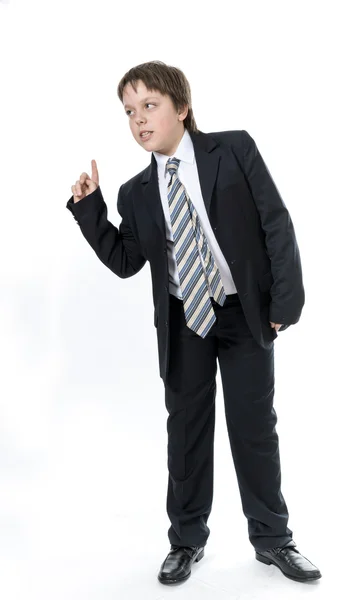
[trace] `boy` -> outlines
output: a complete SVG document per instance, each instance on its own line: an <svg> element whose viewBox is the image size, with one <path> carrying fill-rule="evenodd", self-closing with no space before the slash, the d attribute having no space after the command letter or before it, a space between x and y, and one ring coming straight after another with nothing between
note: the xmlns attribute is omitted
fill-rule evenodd
<svg viewBox="0 0 357 600"><path fill-rule="evenodd" d="M168 413L168 471L167 511L171 524L168 533L171 548L159 571L158 580L169 585L187 580L194 562L201 560L210 531L207 522L212 507L213 489L213 459L217 358L220 364L228 432L244 513L247 518L249 537L258 561L275 565L289 578L301 582L321 578L321 572L298 551L288 525L288 510L280 488L281 484L278 436L275 428L277 417L273 406L274 386L274 340L280 331L299 321L305 299L299 251L290 215L251 136L245 131L229 131L206 134L198 130L193 116L189 83L181 71L157 60L139 65L126 73L119 83L118 95L124 107L134 139L151 155L151 165L120 186L117 207L122 219L118 230L107 218L107 208L101 193L96 162L92 160L92 176L84 172L72 187L73 195L67 204L88 242L104 264L121 278L134 276L149 260L153 284L154 322L157 332L160 375L165 385L165 403Z"/></svg>

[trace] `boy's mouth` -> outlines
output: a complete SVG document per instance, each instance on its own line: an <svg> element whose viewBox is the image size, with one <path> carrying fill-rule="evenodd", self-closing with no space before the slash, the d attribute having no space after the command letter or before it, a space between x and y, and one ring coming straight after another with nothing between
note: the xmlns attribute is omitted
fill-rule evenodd
<svg viewBox="0 0 357 600"><path fill-rule="evenodd" d="M140 134L140 138L143 140L145 140L151 138L151 137L153 133L153 131L149 131L151 132L146 132L142 134Z"/></svg>

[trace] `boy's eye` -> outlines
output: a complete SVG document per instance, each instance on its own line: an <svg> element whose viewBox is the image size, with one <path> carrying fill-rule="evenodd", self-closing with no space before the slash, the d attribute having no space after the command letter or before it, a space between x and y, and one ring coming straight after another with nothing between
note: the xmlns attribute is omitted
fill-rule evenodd
<svg viewBox="0 0 357 600"><path fill-rule="evenodd" d="M145 106L151 105L155 106L155 104L151 103L146 103ZM127 116L130 111L131 113L131 111L129 108L126 112Z"/></svg>

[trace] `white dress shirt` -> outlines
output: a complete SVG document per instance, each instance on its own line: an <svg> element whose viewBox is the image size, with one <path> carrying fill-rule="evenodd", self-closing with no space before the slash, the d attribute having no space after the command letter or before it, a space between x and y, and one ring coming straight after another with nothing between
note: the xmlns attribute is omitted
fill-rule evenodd
<svg viewBox="0 0 357 600"><path fill-rule="evenodd" d="M226 295L236 294L237 291L227 262L218 244L210 223L202 195L192 140L186 128L177 149L172 157L153 151L157 164L159 189L166 225L166 233L169 276L169 292L182 300L182 294L177 266L175 257L173 237L167 193L167 188L171 175L167 173L165 179L165 167L168 159L174 157L180 160L177 173L180 180L185 187L198 215L202 228L215 261L220 273L222 282ZM204 263L200 250L197 246L203 267ZM212 298L213 294L209 284L209 293Z"/></svg>

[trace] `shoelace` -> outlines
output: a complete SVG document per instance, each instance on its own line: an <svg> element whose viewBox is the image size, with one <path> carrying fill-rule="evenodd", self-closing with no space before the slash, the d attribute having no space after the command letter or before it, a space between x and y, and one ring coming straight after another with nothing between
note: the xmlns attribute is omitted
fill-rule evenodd
<svg viewBox="0 0 357 600"><path fill-rule="evenodd" d="M186 547L172 546L172 551L175 552L178 550L182 549L188 554L191 559L197 550L197 547L192 548L188 547Z"/></svg>

